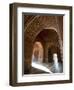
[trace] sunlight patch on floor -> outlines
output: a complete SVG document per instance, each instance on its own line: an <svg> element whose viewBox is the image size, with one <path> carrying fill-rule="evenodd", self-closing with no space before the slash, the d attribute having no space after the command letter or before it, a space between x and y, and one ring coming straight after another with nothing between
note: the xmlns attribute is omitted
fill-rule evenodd
<svg viewBox="0 0 74 90"><path fill-rule="evenodd" d="M39 63L32 61L32 67L34 67L34 68L42 70L51 74L52 72L46 67Z"/></svg>

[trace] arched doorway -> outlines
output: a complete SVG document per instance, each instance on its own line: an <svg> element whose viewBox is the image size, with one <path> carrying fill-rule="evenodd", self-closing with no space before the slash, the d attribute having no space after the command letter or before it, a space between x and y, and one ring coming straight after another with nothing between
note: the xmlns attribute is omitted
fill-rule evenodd
<svg viewBox="0 0 74 90"><path fill-rule="evenodd" d="M48 50L48 61L49 63L53 62L53 55L56 53L57 54L58 62L62 62L61 53L60 52L60 48L54 45L53 45L49 47Z"/></svg>
<svg viewBox="0 0 74 90"><path fill-rule="evenodd" d="M28 70L26 71L29 73L35 73L33 74L38 73L45 73L46 72L51 73L50 70L49 66L51 62L52 64L53 60L53 56L55 52L57 54L57 58L58 57L62 56L60 54L60 50L59 37L56 31L52 29L45 29L41 30L41 31L36 33L36 35L31 43L31 46L29 42L28 43L29 47L27 49L26 47L27 55L28 53L27 58L30 57L28 55L30 55L31 58L29 59L26 59L26 63L27 62L25 66L25 68L26 66ZM36 68L36 64L40 65L38 66ZM43 67L41 68L39 68L39 66ZM30 52L28 51L33 50ZM35 62L37 63L32 63ZM33 67L34 65L34 69Z"/></svg>
<svg viewBox="0 0 74 90"><path fill-rule="evenodd" d="M34 44L33 48L32 61L35 62L41 62L39 63L43 62L43 47L41 43L42 42L36 41Z"/></svg>
<svg viewBox="0 0 74 90"><path fill-rule="evenodd" d="M44 62L48 62L48 57L50 59L49 62L51 62L52 62L52 52L54 48L56 52L61 52L60 49L60 45L58 33L53 29L44 29L40 32L39 32L35 38L34 42L37 41L41 42L43 46L44 52L43 56L43 60ZM58 48L57 49L57 47L58 47ZM60 55L60 54L59 53L59 55ZM50 61L50 60L51 60L51 61Z"/></svg>

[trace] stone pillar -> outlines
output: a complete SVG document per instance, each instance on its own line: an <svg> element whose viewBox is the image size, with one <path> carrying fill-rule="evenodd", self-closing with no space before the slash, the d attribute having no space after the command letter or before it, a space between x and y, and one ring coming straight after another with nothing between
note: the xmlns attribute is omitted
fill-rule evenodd
<svg viewBox="0 0 74 90"><path fill-rule="evenodd" d="M60 26L59 25L58 18L56 17L54 18L56 19L57 31L59 39L59 43L60 49L61 58L63 61L63 42L61 38Z"/></svg>
<svg viewBox="0 0 74 90"><path fill-rule="evenodd" d="M48 43L45 43L45 62L48 63Z"/></svg>
<svg viewBox="0 0 74 90"><path fill-rule="evenodd" d="M32 56L32 52L33 46L31 40L27 38L25 38L24 44L25 42L24 47L24 73L28 74L28 72L29 74L31 70L31 66Z"/></svg>

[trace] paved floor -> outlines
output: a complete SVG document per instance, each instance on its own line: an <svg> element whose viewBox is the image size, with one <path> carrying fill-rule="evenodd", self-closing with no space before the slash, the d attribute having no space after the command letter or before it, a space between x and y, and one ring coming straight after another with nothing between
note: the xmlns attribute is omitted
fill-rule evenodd
<svg viewBox="0 0 74 90"><path fill-rule="evenodd" d="M61 62L55 63L54 62L50 63L49 62L47 63L43 63L35 61L32 61L32 63L31 68L29 72L27 70L23 73L26 74L35 74L48 73L48 74L55 73L62 73L63 71L63 64Z"/></svg>
<svg viewBox="0 0 74 90"><path fill-rule="evenodd" d="M57 65L54 63L43 63L33 62L31 69L30 74L36 74L47 73L51 74L52 73L62 73L63 71L63 64L60 62L57 63Z"/></svg>

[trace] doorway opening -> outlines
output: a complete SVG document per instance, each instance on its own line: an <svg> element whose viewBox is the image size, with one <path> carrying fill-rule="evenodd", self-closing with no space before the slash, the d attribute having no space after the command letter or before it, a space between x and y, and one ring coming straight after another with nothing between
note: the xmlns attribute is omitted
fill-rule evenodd
<svg viewBox="0 0 74 90"><path fill-rule="evenodd" d="M32 59L33 62L37 62L42 63L43 61L43 47L41 43L41 42L36 41L34 44L33 50Z"/></svg>

